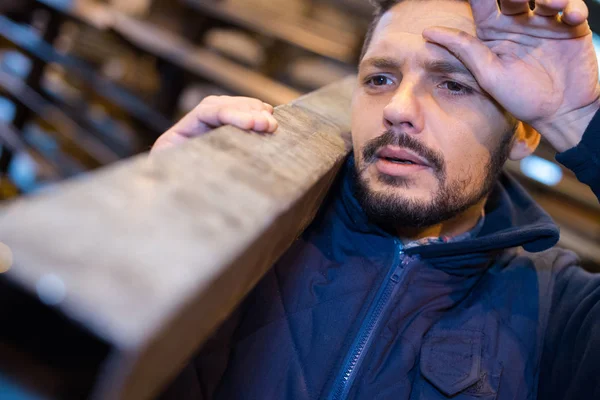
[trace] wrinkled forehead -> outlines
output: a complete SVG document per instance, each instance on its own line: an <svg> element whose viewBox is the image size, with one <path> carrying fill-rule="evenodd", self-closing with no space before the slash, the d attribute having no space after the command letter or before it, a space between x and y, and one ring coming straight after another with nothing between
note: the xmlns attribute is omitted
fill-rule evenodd
<svg viewBox="0 0 600 400"><path fill-rule="evenodd" d="M437 26L449 27L462 30L472 35L476 36L476 29L470 6L467 2L451 0L406 0L393 7L382 16L374 32L367 54L377 50L381 51L383 47L388 49L395 48L400 48L406 45L417 43L424 44L421 34L425 28Z"/></svg>

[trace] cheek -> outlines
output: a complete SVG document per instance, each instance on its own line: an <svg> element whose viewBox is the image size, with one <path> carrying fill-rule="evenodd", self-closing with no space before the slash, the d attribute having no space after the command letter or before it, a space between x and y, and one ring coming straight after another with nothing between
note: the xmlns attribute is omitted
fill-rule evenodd
<svg viewBox="0 0 600 400"><path fill-rule="evenodd" d="M473 152L471 153L465 154L453 160L447 160L447 176L449 181L462 181L467 185L473 184L477 185L481 184L482 179L486 176L486 168L490 157L488 152L477 153Z"/></svg>
<svg viewBox="0 0 600 400"><path fill-rule="evenodd" d="M488 124L481 121L474 121L469 118L451 118L440 124L432 131L443 133L435 136L437 136L436 141L444 157L446 168L447 180L452 181L461 180L479 182L479 176L485 176L485 169L490 159L493 142L492 138L495 134L489 130Z"/></svg>
<svg viewBox="0 0 600 400"><path fill-rule="evenodd" d="M368 96L359 93L354 95L352 102L352 106L351 113L352 117L351 124L353 145L355 150L361 150L366 142L381 135L384 131L383 116L383 109L385 105ZM360 88L355 91L360 92Z"/></svg>

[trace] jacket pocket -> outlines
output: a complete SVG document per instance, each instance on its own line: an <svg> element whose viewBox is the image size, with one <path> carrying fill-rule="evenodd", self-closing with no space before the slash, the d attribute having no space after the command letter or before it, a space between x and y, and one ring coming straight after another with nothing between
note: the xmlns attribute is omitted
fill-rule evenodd
<svg viewBox="0 0 600 400"><path fill-rule="evenodd" d="M442 330L429 333L422 346L421 353L420 368L423 379L420 389L420 400L448 399L465 400L475 399L480 400L495 400L499 384L502 367L500 363L482 359L482 332L467 330Z"/></svg>

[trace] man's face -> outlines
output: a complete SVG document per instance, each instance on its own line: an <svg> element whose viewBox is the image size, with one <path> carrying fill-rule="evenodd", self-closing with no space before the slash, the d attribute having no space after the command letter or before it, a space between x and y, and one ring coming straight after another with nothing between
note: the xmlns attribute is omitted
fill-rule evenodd
<svg viewBox="0 0 600 400"><path fill-rule="evenodd" d="M475 36L475 25L468 3L441 0L423 1L419 0L400 3L387 12L380 21L359 67L359 74L352 106L352 131L357 174L357 197L369 215L377 222L391 228L401 226L416 228L431 226L453 217L484 200L507 157L515 121L479 87L476 81L466 68L444 48L424 41L421 34L426 27L445 26L460 29Z"/></svg>

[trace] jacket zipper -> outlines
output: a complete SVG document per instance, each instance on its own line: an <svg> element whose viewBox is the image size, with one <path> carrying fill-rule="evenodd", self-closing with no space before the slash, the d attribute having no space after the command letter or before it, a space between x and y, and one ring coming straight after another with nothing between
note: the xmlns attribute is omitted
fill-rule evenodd
<svg viewBox="0 0 600 400"><path fill-rule="evenodd" d="M344 361L342 369L334 382L333 388L328 398L330 400L341 400L346 399L364 357L372 341L373 335L381 320L381 319L398 289L406 268L412 258L404 255L401 242L397 239L395 242L398 249L394 262L379 289L375 300L371 306L347 355Z"/></svg>

